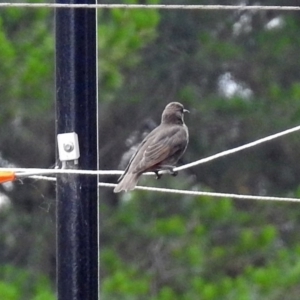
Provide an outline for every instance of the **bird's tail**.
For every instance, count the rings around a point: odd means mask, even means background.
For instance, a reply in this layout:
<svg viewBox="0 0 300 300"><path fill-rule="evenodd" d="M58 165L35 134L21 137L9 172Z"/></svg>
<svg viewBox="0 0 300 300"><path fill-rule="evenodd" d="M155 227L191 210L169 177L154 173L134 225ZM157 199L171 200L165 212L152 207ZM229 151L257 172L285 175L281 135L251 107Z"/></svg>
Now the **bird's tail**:
<svg viewBox="0 0 300 300"><path fill-rule="evenodd" d="M120 192L124 190L126 192L134 189L139 179L140 175L136 173L135 174L131 173L127 173L114 189L114 193L116 193Z"/></svg>

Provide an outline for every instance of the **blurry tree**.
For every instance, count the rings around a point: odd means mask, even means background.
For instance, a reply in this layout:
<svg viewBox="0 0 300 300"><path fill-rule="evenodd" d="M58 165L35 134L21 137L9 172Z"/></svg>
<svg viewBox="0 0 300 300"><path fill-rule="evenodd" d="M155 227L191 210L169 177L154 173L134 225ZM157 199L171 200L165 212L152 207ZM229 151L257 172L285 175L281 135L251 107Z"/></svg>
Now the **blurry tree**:
<svg viewBox="0 0 300 300"><path fill-rule="evenodd" d="M0 12L0 36L1 94L0 137L1 141L0 160L1 167L10 166L33 167L53 167L55 160L55 126L54 103L55 94L54 75L54 15L50 9L30 9L2 8ZM25 181L0 186L0 215L1 223L5 224L0 231L1 240L0 261L4 263L10 263L39 272L43 272L54 279L55 271L55 185L26 179ZM116 100L115 94L121 90L124 82L122 73L136 65L140 61L141 55L137 52L155 37L155 30L159 20L159 14L155 11L148 13L141 11L137 13L130 11L124 14L121 10L104 10L99 12L99 47L102 58L99 64L101 70L100 81L101 87L105 87L103 104L108 105Z"/></svg>
<svg viewBox="0 0 300 300"><path fill-rule="evenodd" d="M126 139L145 125L145 121L159 123L162 109L169 101L181 101L192 113L185 118L190 130L190 144L183 162L193 161L297 125L300 112L299 98L300 89L298 57L300 20L298 12L263 11L137 10L99 10L99 95L100 169L114 169L119 166L122 155L127 150ZM116 195L104 187L100 190L101 204L101 286L104 299L275 299L299 299L299 267L298 260L300 245L298 241L299 216L297 203L273 203L167 195L137 191L127 194ZM49 167L55 162L54 101L54 57L53 14L47 9L6 9L0 9L0 82L1 100L0 128L1 150L0 161L2 165L9 163L26 167ZM299 196L299 140L297 133L180 173L177 178L165 176L157 182L154 178L143 178L140 183L166 187L264 195ZM1 208L0 253L1 263L17 265L34 272L42 272L54 278L55 258L55 212L54 185L29 180L0 187L11 202L10 206ZM185 4L261 4L252 0L204 1L186 1ZM0 292L14 293L14 287L2 283L7 277L0 277ZM281 1L265 0L262 5L282 5ZM162 1L163 4L176 4L180 1ZM298 5L297 0L291 0L287 5ZM117 177L101 179L115 182ZM110 0L106 3L118 3Z"/></svg>
<svg viewBox="0 0 300 300"><path fill-rule="evenodd" d="M191 161L243 144L297 125L299 110L299 67L297 62L299 17L297 12L259 11L211 11L161 10L157 38L144 49L141 62L126 74L125 85L112 114L109 107L106 113L111 122L110 131L103 127L111 143L102 157L103 167L118 166L115 151L124 152L120 145L129 136L128 132L142 125L144 119L153 115L157 123L164 106L171 101L180 101L192 111L186 122L190 128L191 142L184 159ZM102 232L103 248L103 292L110 299L117 299L121 296L130 299L148 299L149 295L154 299L200 299L264 299L280 299L286 295L291 299L297 299L298 285L292 278L300 271L295 261L299 246L295 236L299 227L296 204L258 203L237 201L224 203L210 199L206 201L201 197L202 205L189 207L198 200L172 197L165 195L136 192L130 195L120 195L124 203L119 209L121 222L115 221L116 211L102 208ZM298 158L299 140L295 134L186 171L177 178L163 178L161 182L151 181L148 177L143 183L166 187L193 189L205 189L223 192L269 195L297 195L299 171ZM186 233L192 222L203 226L200 236ZM188 1L189 4L221 4L217 1ZM264 1L263 5L283 5L277 1ZM222 4L240 4L240 1L224 1ZM153 231L159 225L158 237L153 236ZM257 1L247 1L247 5L257 5ZM298 5L295 0L288 5ZM280 269L285 270L283 279ZM162 3L175 4L169 1Z"/></svg>
<svg viewBox="0 0 300 300"><path fill-rule="evenodd" d="M53 33L53 13L47 9L27 9L1 8L0 13L0 83L1 98L0 131L1 148L0 153L0 167L10 166L33 167L50 167L54 162L54 116L53 112L54 104L53 99L55 94L54 83L54 63L53 56L54 52ZM1 266L9 264L27 269L36 274L54 275L55 265L55 260L54 193L54 186L47 183L25 180L12 184L8 183L0 186L0 219L2 225L0 231L0 256ZM0 292L0 299L34 299L35 291L26 292L24 288L30 282L38 287L38 277L27 276L28 272L12 268L9 273L22 277L24 281L20 287L16 286L16 297L3 296L3 288ZM1 274L1 281L6 280L11 284L18 284L8 277Z"/></svg>

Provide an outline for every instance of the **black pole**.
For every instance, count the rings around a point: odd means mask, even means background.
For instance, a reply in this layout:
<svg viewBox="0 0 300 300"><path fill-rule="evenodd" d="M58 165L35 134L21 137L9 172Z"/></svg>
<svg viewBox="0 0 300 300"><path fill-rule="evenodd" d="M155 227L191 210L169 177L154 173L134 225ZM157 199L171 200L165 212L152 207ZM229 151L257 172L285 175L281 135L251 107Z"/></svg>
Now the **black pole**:
<svg viewBox="0 0 300 300"><path fill-rule="evenodd" d="M78 134L80 156L77 166L72 160L66 163L66 168L74 168L92 170L98 170L97 135L97 70L96 9L78 9L58 8L56 12L56 89L57 93L56 106L56 134L74 132ZM97 177L86 175L57 175L57 292L59 300L93 300L98 299L99 290L98 265L98 196ZM92 4L96 4L96 0L57 0L57 3Z"/></svg>

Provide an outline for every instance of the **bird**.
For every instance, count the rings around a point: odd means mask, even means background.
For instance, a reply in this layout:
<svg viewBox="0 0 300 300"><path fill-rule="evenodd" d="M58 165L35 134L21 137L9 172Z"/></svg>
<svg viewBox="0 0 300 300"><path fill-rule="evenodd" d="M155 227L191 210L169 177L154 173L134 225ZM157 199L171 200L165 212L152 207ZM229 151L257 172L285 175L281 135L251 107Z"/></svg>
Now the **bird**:
<svg viewBox="0 0 300 300"><path fill-rule="evenodd" d="M175 176L179 173L173 169L176 167L174 166L184 153L187 147L189 139L188 129L184 122L184 113L189 112L180 102L170 102L165 108L162 114L160 125L157 127L146 136L132 156L124 172L118 180L118 184L114 189L114 194L123 191L127 192L133 190L137 184L141 175L146 172L154 172L156 175L157 180L162 176L158 172L162 170L167 170L171 175Z"/></svg>

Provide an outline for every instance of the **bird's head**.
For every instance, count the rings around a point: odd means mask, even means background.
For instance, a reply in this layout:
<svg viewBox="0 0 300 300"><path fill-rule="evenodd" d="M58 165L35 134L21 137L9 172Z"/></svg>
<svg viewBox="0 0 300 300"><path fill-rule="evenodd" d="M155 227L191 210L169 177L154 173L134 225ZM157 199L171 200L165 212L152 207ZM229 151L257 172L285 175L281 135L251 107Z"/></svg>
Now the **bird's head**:
<svg viewBox="0 0 300 300"><path fill-rule="evenodd" d="M165 108L162 114L162 123L167 124L182 124L185 122L184 121L183 117L185 112L189 112L188 110L184 108L184 107L181 103L177 102L170 102Z"/></svg>

